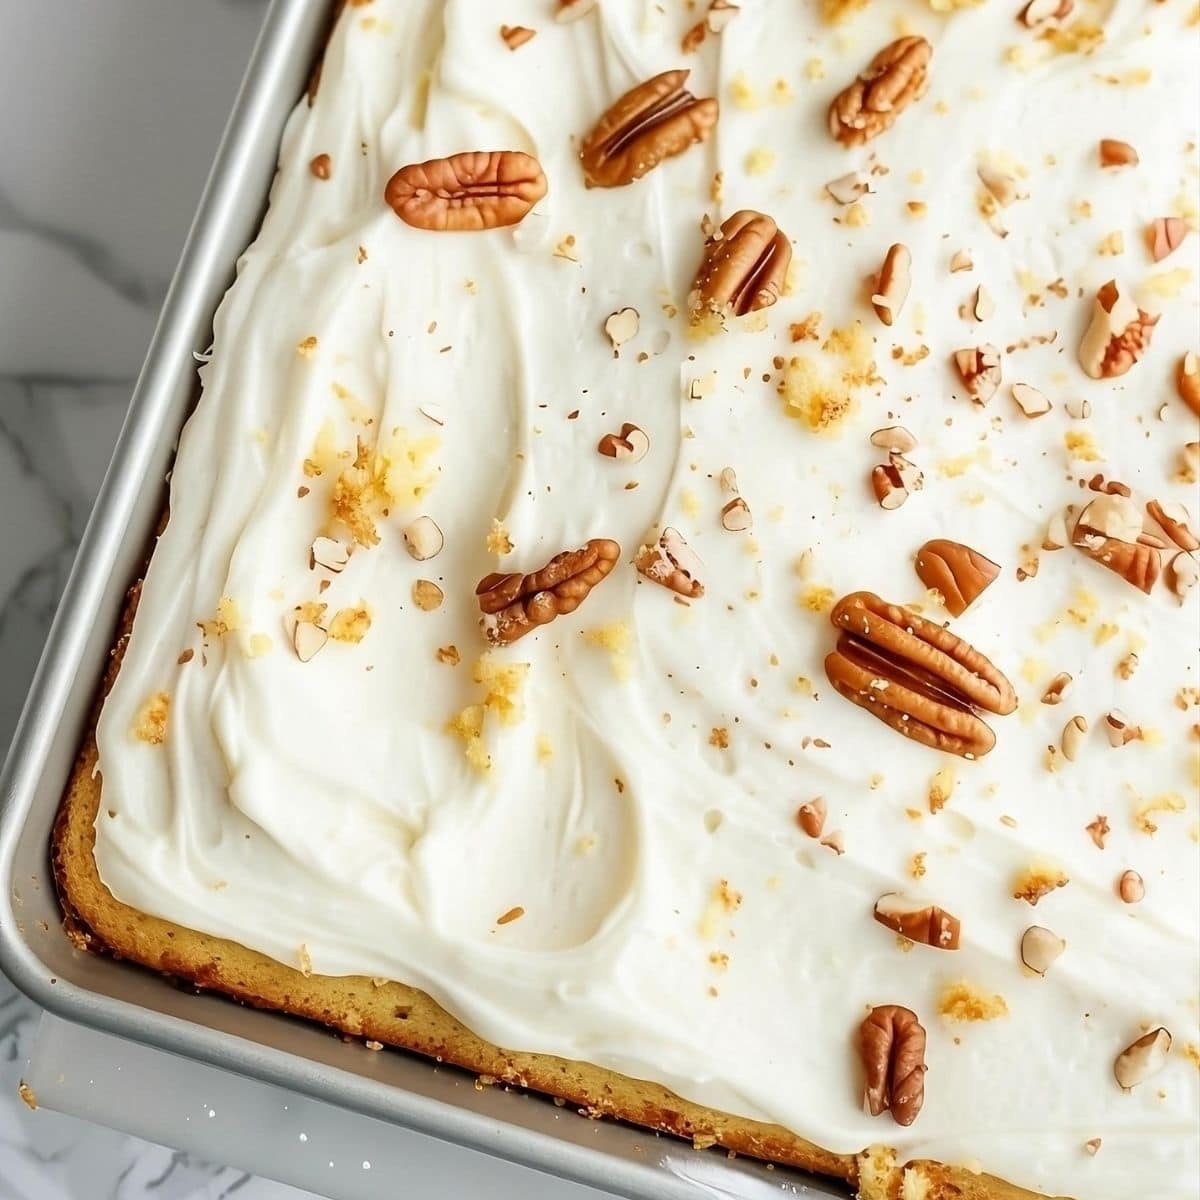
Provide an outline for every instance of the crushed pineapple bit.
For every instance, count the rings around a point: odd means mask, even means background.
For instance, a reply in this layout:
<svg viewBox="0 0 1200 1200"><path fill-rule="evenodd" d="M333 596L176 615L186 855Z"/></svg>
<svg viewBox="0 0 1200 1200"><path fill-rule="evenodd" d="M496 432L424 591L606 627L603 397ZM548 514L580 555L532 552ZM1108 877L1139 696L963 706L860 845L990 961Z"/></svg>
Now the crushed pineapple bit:
<svg viewBox="0 0 1200 1200"><path fill-rule="evenodd" d="M1009 1011L1005 998L998 994L989 994L967 980L950 982L943 990L939 1000L939 1013L948 1020L963 1022L989 1021L1008 1015Z"/></svg>
<svg viewBox="0 0 1200 1200"><path fill-rule="evenodd" d="M822 360L807 356L794 356L784 366L778 390L784 401L786 414L801 419L814 433L833 430L853 410L856 390L879 381L873 353L874 342L860 321L854 321L850 326L834 328L820 348L839 359L841 370L835 378Z"/></svg>
<svg viewBox="0 0 1200 1200"><path fill-rule="evenodd" d="M489 552L498 555L505 555L513 552L514 545L507 529L499 518L493 518L486 539L486 546Z"/></svg>
<svg viewBox="0 0 1200 1200"><path fill-rule="evenodd" d="M1158 823L1151 819L1154 813L1180 813L1186 810L1186 800L1180 793L1169 792L1147 799L1137 798L1133 814L1133 821L1138 830L1148 835L1152 835L1158 831Z"/></svg>
<svg viewBox="0 0 1200 1200"><path fill-rule="evenodd" d="M743 73L738 73L730 82L729 89L731 98L735 107L744 111L751 111L759 107L761 103L752 85Z"/></svg>
<svg viewBox="0 0 1200 1200"><path fill-rule="evenodd" d="M582 636L588 644L607 651L610 656L610 664L615 678L623 681L629 677L632 667L630 654L633 643L632 633L627 623L623 621L616 621L584 630Z"/></svg>
<svg viewBox="0 0 1200 1200"><path fill-rule="evenodd" d="M835 597L835 591L830 586L813 584L806 587L801 593L798 600L800 607L810 612L821 614L827 613L831 610Z"/></svg>
<svg viewBox="0 0 1200 1200"><path fill-rule="evenodd" d="M408 508L429 491L436 479L438 468L431 460L440 443L433 434L411 439L403 427L396 427L382 446L373 448L360 438L353 463L342 470L336 480L330 500L331 522L345 526L359 546L370 547L380 542L376 522L386 513L389 503Z"/></svg>
<svg viewBox="0 0 1200 1200"><path fill-rule="evenodd" d="M319 430L310 455L304 461L302 466L303 472L307 477L319 477L331 469L339 459L335 429L332 421L327 419Z"/></svg>
<svg viewBox="0 0 1200 1200"><path fill-rule="evenodd" d="M206 638L219 638L236 631L240 628L241 618L237 603L229 597L223 596L218 601L216 616L212 619L196 622Z"/></svg>
<svg viewBox="0 0 1200 1200"><path fill-rule="evenodd" d="M755 147L748 152L744 161L744 169L747 175L758 176L767 174L774 169L776 162L776 155L774 151L765 147Z"/></svg>
<svg viewBox="0 0 1200 1200"><path fill-rule="evenodd" d="M333 615L328 630L329 636L335 640L348 643L356 644L362 641L371 626L371 619L368 609L361 601L358 606L345 607L339 610Z"/></svg>
<svg viewBox="0 0 1200 1200"><path fill-rule="evenodd" d="M947 765L938 769L933 776L929 787L928 798L929 811L935 814L942 809L952 796L956 783L956 772L953 766Z"/></svg>
<svg viewBox="0 0 1200 1200"><path fill-rule="evenodd" d="M270 652L273 647L273 640L265 633L252 633L249 637L246 644L246 656L253 658L260 657Z"/></svg>
<svg viewBox="0 0 1200 1200"><path fill-rule="evenodd" d="M858 12L867 7L869 0L821 0L821 9L823 18L827 24L837 24L845 21Z"/></svg>
<svg viewBox="0 0 1200 1200"><path fill-rule="evenodd" d="M711 896L702 915L699 927L700 936L707 940L716 936L724 919L736 912L742 903L743 895L731 887L727 879L721 878L714 886Z"/></svg>
<svg viewBox="0 0 1200 1200"><path fill-rule="evenodd" d="M166 739L170 702L169 693L160 690L149 697L136 715L132 729L133 736L139 740L152 745L162 745Z"/></svg>
<svg viewBox="0 0 1200 1200"><path fill-rule="evenodd" d="M1104 461L1105 455L1098 447L1093 436L1090 432L1075 430L1069 430L1064 435L1064 443L1068 456L1072 459L1082 461Z"/></svg>

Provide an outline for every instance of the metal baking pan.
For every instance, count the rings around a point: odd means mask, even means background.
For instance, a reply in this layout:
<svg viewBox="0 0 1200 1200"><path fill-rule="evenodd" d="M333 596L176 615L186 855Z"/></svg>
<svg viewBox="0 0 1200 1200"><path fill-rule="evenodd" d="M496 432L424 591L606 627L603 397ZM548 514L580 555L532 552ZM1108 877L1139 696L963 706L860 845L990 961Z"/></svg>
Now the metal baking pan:
<svg viewBox="0 0 1200 1200"><path fill-rule="evenodd" d="M109 467L70 576L0 779L0 966L26 994L59 1016L549 1172L642 1200L689 1200L702 1195L752 1199L785 1193L832 1197L846 1194L795 1172L722 1155L611 1122L586 1121L546 1101L494 1088L477 1089L469 1074L402 1053L371 1053L308 1023L182 990L157 975L76 950L63 932L48 856L51 828L103 670L126 590L139 571L164 502L164 485L178 433L198 393L194 355L210 343L213 314L232 279L235 261L257 232L275 167L280 136L327 30L329 0L273 0L201 200Z"/></svg>

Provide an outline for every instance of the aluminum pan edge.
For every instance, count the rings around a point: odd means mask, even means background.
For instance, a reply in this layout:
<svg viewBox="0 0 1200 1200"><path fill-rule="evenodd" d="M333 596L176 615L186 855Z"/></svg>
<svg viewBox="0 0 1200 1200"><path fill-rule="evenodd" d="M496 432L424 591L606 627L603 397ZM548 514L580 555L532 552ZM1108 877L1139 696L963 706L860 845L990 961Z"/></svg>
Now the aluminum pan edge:
<svg viewBox="0 0 1200 1200"><path fill-rule="evenodd" d="M301 1093L572 1180L646 1200L694 1200L695 1196L752 1197L778 1194L843 1195L785 1169L770 1172L744 1159L734 1164L679 1143L615 1125L590 1126L610 1148L585 1146L576 1128L564 1136L527 1127L203 1024L199 1000L195 1020L179 1017L80 986L56 975L23 934L17 851L29 858L31 836L37 840L42 879L49 885L44 836L29 827L35 819L49 828L106 655L124 591L133 578L160 504L159 484L170 464L177 432L195 394L193 350L206 343L213 314L230 281L231 265L257 232L265 195L274 174L279 137L325 26L328 0L272 0L204 189L108 468L76 556L0 777L0 967L24 993L57 1016Z"/></svg>

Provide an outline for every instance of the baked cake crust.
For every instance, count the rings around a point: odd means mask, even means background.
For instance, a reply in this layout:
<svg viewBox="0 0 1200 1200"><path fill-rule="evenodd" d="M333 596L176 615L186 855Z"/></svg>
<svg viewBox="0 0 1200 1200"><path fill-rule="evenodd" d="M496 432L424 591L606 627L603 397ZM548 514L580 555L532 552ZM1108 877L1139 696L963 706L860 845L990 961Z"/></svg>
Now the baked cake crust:
<svg viewBox="0 0 1200 1200"><path fill-rule="evenodd" d="M257 1008L275 1010L320 1023L341 1032L423 1055L497 1081L563 1099L589 1118L609 1117L726 1150L844 1181L863 1200L1032 1200L1039 1195L996 1178L928 1160L899 1164L888 1147L871 1147L858 1156L832 1153L778 1126L731 1115L683 1099L662 1086L589 1064L542 1054L507 1051L478 1037L420 990L396 981L379 984L360 976L335 977L304 973L233 942L204 934L142 912L115 899L100 878L94 857L95 825L102 793L94 728L101 704L118 673L140 594L140 582L130 590L100 692L54 825L51 848L53 869L68 934L80 950L108 954Z"/></svg>

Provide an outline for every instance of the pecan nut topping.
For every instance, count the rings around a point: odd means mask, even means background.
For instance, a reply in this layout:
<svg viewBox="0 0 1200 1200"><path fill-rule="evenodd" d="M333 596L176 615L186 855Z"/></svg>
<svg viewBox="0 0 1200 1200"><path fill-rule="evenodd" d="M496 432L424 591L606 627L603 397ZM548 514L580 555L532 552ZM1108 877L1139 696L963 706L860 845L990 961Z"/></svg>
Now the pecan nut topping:
<svg viewBox="0 0 1200 1200"><path fill-rule="evenodd" d="M946 608L954 617L960 616L999 575L1000 566L967 546L947 539L933 539L922 545L918 551L915 562L916 573L926 587L936 589L941 595Z"/></svg>
<svg viewBox="0 0 1200 1200"><path fill-rule="evenodd" d="M873 1008L859 1028L859 1049L866 1077L863 1107L874 1117L888 1110L897 1124L908 1127L917 1119L923 1103L924 1089L926 1034L915 1013L902 1006L886 1005Z"/></svg>
<svg viewBox="0 0 1200 1200"><path fill-rule="evenodd" d="M620 556L620 547L614 540L590 539L582 548L558 553L540 570L528 575L516 573L496 573L485 576L475 589L483 615L481 623L488 641L497 644L509 644L558 616L575 611L594 587L612 571Z"/></svg>
<svg viewBox="0 0 1200 1200"><path fill-rule="evenodd" d="M912 900L898 893L887 893L878 899L874 908L875 920L912 941L947 951L959 949L961 924L958 918L934 905Z"/></svg>
<svg viewBox="0 0 1200 1200"><path fill-rule="evenodd" d="M434 231L477 231L518 224L547 191L547 181L538 161L531 156L519 151L471 151L401 167L390 179L384 194L387 202L401 220L416 228Z"/></svg>
<svg viewBox="0 0 1200 1200"><path fill-rule="evenodd" d="M985 406L996 393L1002 380L1001 353L997 346L987 343L979 347L964 348L953 352L953 362L971 399L977 404Z"/></svg>
<svg viewBox="0 0 1200 1200"><path fill-rule="evenodd" d="M637 571L649 579L688 599L695 599L704 595L704 588L698 576L703 565L676 529L667 526L657 540L640 548L634 562Z"/></svg>
<svg viewBox="0 0 1200 1200"><path fill-rule="evenodd" d="M841 632L835 651L825 658L826 677L843 696L904 735L929 747L968 758L982 757L994 746L995 734L976 712L977 708L1003 716L1015 711L1017 698L1010 682L981 652L945 628L865 591L845 595L831 610L831 621Z"/></svg>
<svg viewBox="0 0 1200 1200"><path fill-rule="evenodd" d="M739 316L774 305L781 295L792 255L791 243L769 216L753 210L739 210L722 223L719 235L709 239L689 297L689 306L694 323L709 313Z"/></svg>
<svg viewBox="0 0 1200 1200"><path fill-rule="evenodd" d="M906 36L892 42L877 53L865 71L833 100L828 113L828 125L831 135L844 146L853 147L861 145L888 129L907 105L926 91L932 48L928 40L918 36Z"/></svg>
<svg viewBox="0 0 1200 1200"><path fill-rule="evenodd" d="M1154 327L1160 318L1141 309L1127 296L1121 292L1115 280L1110 280L1099 289L1094 302L1090 324L1080 344L1079 361L1086 374L1095 379L1115 378L1126 374L1142 356L1149 345Z"/></svg>
<svg viewBox="0 0 1200 1200"><path fill-rule="evenodd" d="M1095 561L1113 571L1132 585L1149 595L1160 574L1162 541L1155 533L1145 534L1142 514L1132 500L1119 494L1106 494L1097 497L1081 511L1076 521L1072 536L1072 543Z"/></svg>
<svg viewBox="0 0 1200 1200"><path fill-rule="evenodd" d="M707 139L716 125L719 104L715 98L698 99L683 87L690 71L680 69L662 73L635 87L618 99L602 116L582 142L580 154L586 186L611 188L630 185L668 158L681 154L693 144Z"/></svg>
<svg viewBox="0 0 1200 1200"><path fill-rule="evenodd" d="M1180 359L1176 369L1176 385L1179 396L1197 416L1200 416L1200 356L1192 352L1187 352Z"/></svg>

